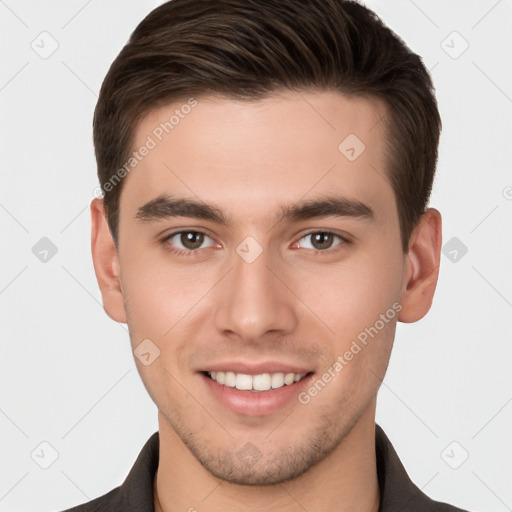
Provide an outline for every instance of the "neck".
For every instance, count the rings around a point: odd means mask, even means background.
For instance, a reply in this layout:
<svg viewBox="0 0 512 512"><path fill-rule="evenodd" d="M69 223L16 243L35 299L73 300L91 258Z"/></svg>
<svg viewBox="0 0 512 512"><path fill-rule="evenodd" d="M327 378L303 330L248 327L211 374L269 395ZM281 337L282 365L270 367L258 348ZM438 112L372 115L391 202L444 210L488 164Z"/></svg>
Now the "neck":
<svg viewBox="0 0 512 512"><path fill-rule="evenodd" d="M327 512L378 512L380 497L376 466L375 443L375 408L374 403L363 415L343 440L330 455L295 479L279 484L268 486L246 486L234 484L217 479L206 470L182 442L165 418L159 415L159 433L160 441L159 464L154 484L155 512L195 512L206 509L210 512L231 512L264 510L270 512L302 512L306 510L321 510Z"/></svg>

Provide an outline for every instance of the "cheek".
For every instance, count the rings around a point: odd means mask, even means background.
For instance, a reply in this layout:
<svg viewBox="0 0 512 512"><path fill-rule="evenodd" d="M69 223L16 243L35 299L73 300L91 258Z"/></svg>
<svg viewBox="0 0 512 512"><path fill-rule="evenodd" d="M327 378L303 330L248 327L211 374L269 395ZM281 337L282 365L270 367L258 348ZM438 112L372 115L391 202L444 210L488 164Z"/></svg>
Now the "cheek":
<svg viewBox="0 0 512 512"><path fill-rule="evenodd" d="M200 265L187 264L177 265L171 262L164 249L129 250L127 246L121 261L121 279L124 297L128 298L130 309L130 317L132 321L146 323L154 329L159 329L160 335L166 332L174 323L187 314L190 310L215 282L215 276L208 268Z"/></svg>
<svg viewBox="0 0 512 512"><path fill-rule="evenodd" d="M385 312L396 321L395 312L400 296L402 275L402 260L399 253L392 255L372 251L348 259L336 265L318 265L314 271L304 269L294 276L297 293L322 321L332 330L337 342L343 344L354 338L366 328L373 326Z"/></svg>
<svg viewBox="0 0 512 512"><path fill-rule="evenodd" d="M336 376L333 380L334 384L324 396L325 402L340 401L340 411L345 401L356 409L362 403L368 403L377 391L387 367L393 343L398 312L402 308L399 303L402 266L401 252L395 251L375 250L360 254L335 267L319 267L314 280L306 275L302 276L302 285L300 291L305 303L310 304L315 314L332 329L331 335L325 338L324 348L328 354L325 371Z"/></svg>

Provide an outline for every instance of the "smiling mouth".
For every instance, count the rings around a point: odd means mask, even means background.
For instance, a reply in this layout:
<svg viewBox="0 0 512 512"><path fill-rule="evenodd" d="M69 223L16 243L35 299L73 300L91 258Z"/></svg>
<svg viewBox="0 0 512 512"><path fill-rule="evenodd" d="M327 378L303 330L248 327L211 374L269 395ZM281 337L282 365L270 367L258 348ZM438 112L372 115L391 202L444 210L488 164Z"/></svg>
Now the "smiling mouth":
<svg viewBox="0 0 512 512"><path fill-rule="evenodd" d="M267 391L273 389L277 389L288 386L300 381L313 372L299 374L293 373L265 373L254 375L233 372L231 371L212 371L210 372L203 372L206 376L222 385L240 390L249 391Z"/></svg>

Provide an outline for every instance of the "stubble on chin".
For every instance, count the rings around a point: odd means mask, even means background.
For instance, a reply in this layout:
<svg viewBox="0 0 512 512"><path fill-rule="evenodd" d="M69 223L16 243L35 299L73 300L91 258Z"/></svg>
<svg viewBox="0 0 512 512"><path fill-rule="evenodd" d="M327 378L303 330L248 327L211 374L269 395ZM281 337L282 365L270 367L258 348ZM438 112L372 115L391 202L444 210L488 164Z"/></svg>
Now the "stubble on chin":
<svg viewBox="0 0 512 512"><path fill-rule="evenodd" d="M180 439L200 464L214 477L232 484L248 486L269 486L285 483L300 476L325 459L336 450L351 431L369 405L356 409L349 401L343 400L335 406L326 407L316 415L316 419L293 444L275 449L270 449L255 442L248 442L239 448L236 441L227 432L216 450L204 429L194 431L175 414L168 415L164 413L163 416ZM299 422L300 409L291 413L276 429L286 429L287 421Z"/></svg>

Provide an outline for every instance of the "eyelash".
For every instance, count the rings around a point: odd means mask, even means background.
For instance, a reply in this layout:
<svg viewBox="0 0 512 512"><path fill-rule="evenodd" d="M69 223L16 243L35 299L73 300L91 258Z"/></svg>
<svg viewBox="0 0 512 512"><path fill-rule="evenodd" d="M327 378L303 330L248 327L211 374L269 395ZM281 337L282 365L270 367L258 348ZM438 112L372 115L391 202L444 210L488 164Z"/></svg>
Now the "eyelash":
<svg viewBox="0 0 512 512"><path fill-rule="evenodd" d="M343 245L349 245L351 241L348 238L338 234L331 231L323 230L314 230L316 231L311 231L301 236L298 241L299 241L309 236L316 234L332 235L336 238L340 240L340 242L332 247L324 250L308 249L308 251L312 251L313 256L319 256L332 254L340 250Z"/></svg>
<svg viewBox="0 0 512 512"><path fill-rule="evenodd" d="M177 231L170 234L165 237L162 241L166 250L170 252L179 256L192 256L196 255L198 251L203 250L201 249L188 250L175 248L170 244L170 240L177 235L180 235L184 233L191 233L202 234L211 239L206 233L200 231L192 230L180 230L182 231Z"/></svg>
<svg viewBox="0 0 512 512"><path fill-rule="evenodd" d="M169 242L174 236L186 233L191 233L202 234L211 239L207 234L201 231L191 230L182 230L171 233L161 240L167 251L179 256L193 256L205 248L202 248L190 250L178 249L172 246ZM348 245L352 242L348 238L330 231L315 230L317 231L310 231L299 238L298 241L309 236L320 233L323 234L331 234L340 240L340 242L332 248L321 250L313 250L312 254L315 256L329 254L339 250L340 246Z"/></svg>

